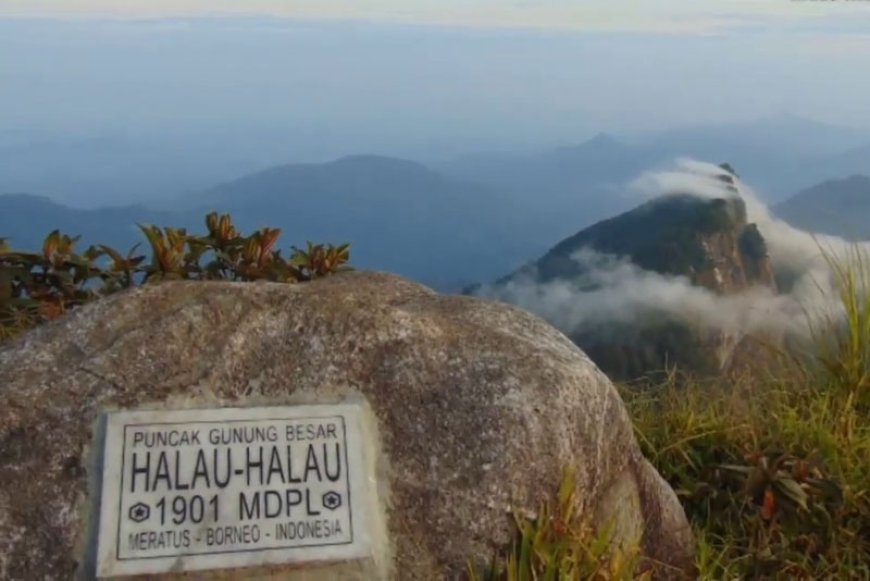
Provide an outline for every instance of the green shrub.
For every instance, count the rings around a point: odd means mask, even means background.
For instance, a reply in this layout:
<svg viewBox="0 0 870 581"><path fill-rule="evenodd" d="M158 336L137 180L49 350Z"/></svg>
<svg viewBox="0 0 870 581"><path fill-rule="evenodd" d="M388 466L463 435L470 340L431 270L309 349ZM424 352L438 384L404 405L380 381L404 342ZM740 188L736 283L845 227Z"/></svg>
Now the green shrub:
<svg viewBox="0 0 870 581"><path fill-rule="evenodd" d="M207 233L203 236L190 235L184 229L162 228L151 225L139 225L150 247L151 263L146 263L146 256L137 254L138 244L125 255L105 245L92 246L79 255L74 250L79 237L70 237L55 230L46 237L40 253L13 251L0 237L0 342L40 323L53 319L84 303L131 286L164 280L189 280L270 281L288 283L303 282L344 270L349 259L349 245L333 246L308 243L304 250L293 247L290 259L284 259L275 247L281 231L265 227L246 237L236 230L229 216L212 213L205 218Z"/></svg>
<svg viewBox="0 0 870 581"><path fill-rule="evenodd" d="M845 256L838 256L830 251L824 251L824 256L832 272L839 299L840 312L822 313L822 322L812 326L818 350L817 360L821 365L832 389L836 390L845 398L844 411L849 419L854 420L854 411L859 408L864 409L870 404L870 256L860 246L853 246ZM854 426L846 426L850 431Z"/></svg>
<svg viewBox="0 0 870 581"><path fill-rule="evenodd" d="M826 253L842 307L820 318L810 312L816 352L809 363L784 354L765 369L755 369L737 377L702 381L672 373L663 384L651 389L622 388L643 451L676 491L694 527L699 544L698 565L704 579L767 578L810 579L870 579L870 407L867 400L870 389L870 260L858 249L842 258Z"/></svg>

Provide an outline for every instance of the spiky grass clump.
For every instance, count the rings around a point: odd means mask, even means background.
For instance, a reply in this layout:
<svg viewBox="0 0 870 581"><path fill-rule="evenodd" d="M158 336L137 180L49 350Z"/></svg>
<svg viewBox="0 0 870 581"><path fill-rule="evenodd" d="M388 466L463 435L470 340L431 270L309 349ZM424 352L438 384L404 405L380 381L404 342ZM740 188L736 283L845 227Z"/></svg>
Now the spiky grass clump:
<svg viewBox="0 0 870 581"><path fill-rule="evenodd" d="M809 385L770 385L745 378L739 387L691 382L666 384L653 392L625 394L644 452L676 491L696 531L699 545L697 565L706 579L760 578L784 576L791 578L870 578L870 430L866 418L850 439L841 432L841 404L832 393L818 393Z"/></svg>
<svg viewBox="0 0 870 581"><path fill-rule="evenodd" d="M701 579L870 579L870 273L870 258L856 247L846 258L825 252L840 306L830 313L810 313L814 350L809 359L783 354L765 366L748 369L741 375L703 381L673 372L659 386L620 386L643 451L676 491L696 532L698 572ZM500 580L575 579L625 579L648 577L637 554L612 557L606 531L593 534L579 526L567 488L561 488L556 511L542 510L537 520L517 519L518 539L508 557L470 575L472 579Z"/></svg>
<svg viewBox="0 0 870 581"><path fill-rule="evenodd" d="M844 427L848 435L853 430L858 419L855 413L870 407L870 256L865 248L854 246L844 255L839 255L829 250L822 252L830 269L839 300L839 309L832 313L821 313L820 322L812 323L811 327L818 351L817 361L823 369L830 389L835 390L843 397Z"/></svg>
<svg viewBox="0 0 870 581"><path fill-rule="evenodd" d="M787 578L792 579L870 579L870 381L870 259L857 248L845 258L826 253L841 308L822 317L816 316L811 323L816 351L809 361L784 356L764 373L757 369L736 378L701 381L673 373L664 384L652 389L622 388L643 451L677 492L696 531L698 543L698 566L703 579Z"/></svg>
<svg viewBox="0 0 870 581"><path fill-rule="evenodd" d="M639 573L640 555L639 547L622 547L613 542L612 526L605 526L595 532L579 512L576 496L576 482L573 471L566 470L554 503L544 503L534 518L517 511L513 512L518 533L515 542L508 555L503 558L496 557L485 567L470 566L468 576L471 581L557 581L650 579L651 572Z"/></svg>

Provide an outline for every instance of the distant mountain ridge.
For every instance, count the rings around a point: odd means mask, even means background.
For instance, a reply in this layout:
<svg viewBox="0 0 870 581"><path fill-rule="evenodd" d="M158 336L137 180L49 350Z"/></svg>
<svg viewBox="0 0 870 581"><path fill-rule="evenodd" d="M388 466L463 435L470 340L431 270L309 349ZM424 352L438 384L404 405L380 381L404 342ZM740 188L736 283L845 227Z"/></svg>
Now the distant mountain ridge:
<svg viewBox="0 0 870 581"><path fill-rule="evenodd" d="M480 183L507 193L516 199L536 199L546 206L552 231L558 235L567 235L579 225L584 226L626 210L634 205L634 200L625 194L625 183L650 167L669 161L668 156L627 144L606 133L600 133L592 138L577 145L564 146L540 152L524 154L500 154L468 156L436 165L436 169L446 175L467 181Z"/></svg>
<svg viewBox="0 0 870 581"><path fill-rule="evenodd" d="M553 229L562 235L633 207L633 201L622 196L621 186L640 172L682 156L700 159L731 159L768 202L776 203L809 184L839 176L870 173L870 132L829 125L786 114L751 121L653 131L642 134L604 133L557 147L555 136L552 147L510 154L476 153L471 145L454 144L448 149L472 153L456 159L434 161L399 149L384 149L392 156L419 159L443 176L465 182L477 182L521 198L547 198ZM72 205L92 207L112 204L153 203L170 198L181 200L183 196L290 159L316 160L322 166L329 155L306 150L304 136L295 136L273 126L266 129L232 132L222 129L159 136L95 131L70 134L0 132L0 192L19 191L43 194ZM515 142L500 140L500 147L518 147ZM573 215L574 221L561 220L567 214Z"/></svg>
<svg viewBox="0 0 870 581"><path fill-rule="evenodd" d="M0 237L6 237L12 247L18 250L39 250L45 237L51 230L58 229L69 235L82 235L77 247L82 250L89 244L107 244L125 252L135 243L145 242L136 223L154 223L165 225L185 226L188 219L172 213L151 210L141 206L123 206L94 209L83 209L71 208L53 201L47 197L18 193L0 195Z"/></svg>
<svg viewBox="0 0 870 581"><path fill-rule="evenodd" d="M238 202L239 190L244 188L248 190L246 197L250 199L268 198L273 200L284 195L298 195L303 194L307 197L320 193L333 194L331 188L336 185L345 186L352 181L358 186L364 186L372 182L377 184L385 175L396 181L407 180L429 187L433 184L443 182L444 178L423 165L413 161L377 155L354 155L323 163L290 163L273 167L226 182L185 198L185 204L190 205ZM298 191L304 187L311 188L308 192Z"/></svg>
<svg viewBox="0 0 870 581"><path fill-rule="evenodd" d="M253 173L178 198L137 198L159 210L132 205L111 209L96 207L91 215L72 208L29 204L16 216L0 217L0 235L9 235L30 247L49 229L60 227L84 234L84 238L123 244L141 241L134 222L151 222L199 229L205 211L218 210L232 212L245 230L274 225L284 229L282 243L299 245L307 239L353 243L355 261L363 267L389 270L421 280L442 290L457 290L469 282L497 277L545 251L551 242L634 207L638 198L625 185L642 172L669 164L676 156L693 154L692 147L707 143L703 151L738 151L750 170L740 165L742 174L761 169L765 175L787 176L789 184L809 175L836 176L827 170L865 166L869 158L860 145L841 154L839 148L860 143L861 133L787 117L737 126L753 139L743 139L733 126L658 133L641 140L601 133L583 142L534 153L481 154L432 165L381 155L348 156L324 163L285 164ZM103 156L114 142L97 140L86 141L75 157L38 174L49 179L56 168L75 167L71 193L85 186L78 179L96 172L85 163L91 149ZM38 155L41 146L15 147L0 169L0 191L25 191L15 185L28 182L19 174L18 155ZM133 159L137 176L150 171L139 145L124 141L109 167L112 180L119 179L116 162ZM817 136L820 147L798 146L771 154L770 148L787 142L807 142ZM117 217L125 226L113 226L100 236L98 215ZM757 144L766 132L781 132L787 139L775 135ZM207 151L193 157L208 166ZM810 149L813 162L801 156ZM135 186L148 190L147 181ZM860 207L852 215L862 216Z"/></svg>
<svg viewBox="0 0 870 581"><path fill-rule="evenodd" d="M282 228L281 246L304 245L306 240L335 243L350 243L353 266L399 273L444 290L456 290L481 276L494 276L524 262L530 254L543 250L550 233L546 220L538 219L534 203L522 204L489 187L448 178L416 162L383 156L363 155L342 158L323 164L285 164L226 182L167 205L161 212L138 206L78 210L35 195L0 196L0 236L7 236L16 248L36 248L47 232L58 227L71 234L83 234L82 244L97 242L125 247L144 240L134 224L144 222L202 231L202 217L210 211L229 212L243 232L268 226Z"/></svg>
<svg viewBox="0 0 870 581"><path fill-rule="evenodd" d="M854 175L844 179L826 181L804 190L773 208L774 213L794 226L808 231L843 237L854 240L870 240L870 175ZM870 159L870 149L867 157Z"/></svg>
<svg viewBox="0 0 870 581"><path fill-rule="evenodd" d="M267 225L283 228L284 238L297 244L307 239L351 243L352 263L357 267L390 271L416 279L441 289L458 288L484 271L493 276L506 265L523 263L531 248L542 248L546 239L546 227L536 224L534 203L522 204L488 187L445 177L416 162L382 156L367 155L346 157L323 164L288 164L246 176L199 193L188 201L201 212L210 209L231 213L242 228L249 229Z"/></svg>
<svg viewBox="0 0 870 581"><path fill-rule="evenodd" d="M621 194L624 185L642 171L669 164L676 158L713 159L729 159L739 168L746 181L756 185L760 196L770 203L776 203L809 184L836 176L870 172L870 133L844 127L834 126L790 115L779 115L749 122L681 128L635 135L614 136L607 133L601 133L576 145L557 147L538 152L468 156L440 163L434 167L447 174L529 196L545 196L560 209L554 213L558 223L559 215L586 213L585 226L634 207L634 200Z"/></svg>

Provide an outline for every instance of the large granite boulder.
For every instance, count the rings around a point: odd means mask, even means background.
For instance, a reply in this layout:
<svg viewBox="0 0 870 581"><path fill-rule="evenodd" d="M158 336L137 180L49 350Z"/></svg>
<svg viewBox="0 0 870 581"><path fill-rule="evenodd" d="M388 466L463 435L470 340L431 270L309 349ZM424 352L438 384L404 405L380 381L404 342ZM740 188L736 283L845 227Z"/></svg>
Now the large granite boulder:
<svg viewBox="0 0 870 581"><path fill-rule="evenodd" d="M93 516L88 514L95 426L104 411L134 408L192 408L364 400L378 421L380 487L389 533L392 577L402 580L459 577L471 559L488 559L512 540L511 506L532 509L557 489L564 467L575 466L580 503L591 523L615 522L618 541L640 542L647 557L668 566L659 573L664 577L692 567L693 535L674 493L640 453L627 412L612 384L580 350L551 326L522 310L476 298L442 295L391 274L349 273L299 285L179 282L150 285L111 296L33 331L0 349L0 579L63 579L81 575Z"/></svg>

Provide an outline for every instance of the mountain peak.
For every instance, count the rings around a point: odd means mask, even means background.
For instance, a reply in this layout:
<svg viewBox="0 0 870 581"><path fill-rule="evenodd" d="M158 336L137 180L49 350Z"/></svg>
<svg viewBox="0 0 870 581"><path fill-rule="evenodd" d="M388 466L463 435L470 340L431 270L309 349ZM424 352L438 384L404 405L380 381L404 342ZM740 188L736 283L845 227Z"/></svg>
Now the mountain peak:
<svg viewBox="0 0 870 581"><path fill-rule="evenodd" d="M36 207L61 207L58 203L46 196L19 192L11 192L9 193L0 193L0 199L7 210L11 209L10 205Z"/></svg>
<svg viewBox="0 0 870 581"><path fill-rule="evenodd" d="M590 161L594 164L598 164L613 159L622 159L629 148L610 134L604 132L600 132L590 139L581 143L575 145L559 147L556 151L556 159L563 161L567 160L571 161L575 161L579 158Z"/></svg>
<svg viewBox="0 0 870 581"><path fill-rule="evenodd" d="M414 161L389 156L374 154L355 154L341 157L327 164L334 167L368 167L390 169L399 169L429 172L430 170L423 165Z"/></svg>
<svg viewBox="0 0 870 581"><path fill-rule="evenodd" d="M617 149L622 150L626 146L612 135L606 132L599 132L590 139L575 147L602 149L607 149L612 150Z"/></svg>
<svg viewBox="0 0 870 581"><path fill-rule="evenodd" d="M783 123L815 123L814 121L797 115L787 111L781 111L766 118L769 121Z"/></svg>
<svg viewBox="0 0 870 581"><path fill-rule="evenodd" d="M618 140L612 135L606 132L600 132L586 142L592 144L619 144Z"/></svg>
<svg viewBox="0 0 870 581"><path fill-rule="evenodd" d="M686 194L670 194L652 200L630 211L596 224L559 243L537 261L496 282L491 292L496 295L512 286L557 284L560 291L572 292L577 301L594 301L606 294L631 297L639 296L641 285L649 283L649 292L661 292L657 284L674 288L684 284L706 289L718 295L734 295L757 285L776 291L776 284L765 241L755 224L748 223L745 202L739 197L708 199ZM673 363L699 372L717 372L730 364L740 337L733 334L709 332L681 314L658 308L652 303L637 311L632 299L626 299L626 312L631 314L628 321L608 319L605 326L593 316L578 321L567 333L605 372L613 376L631 379Z"/></svg>

